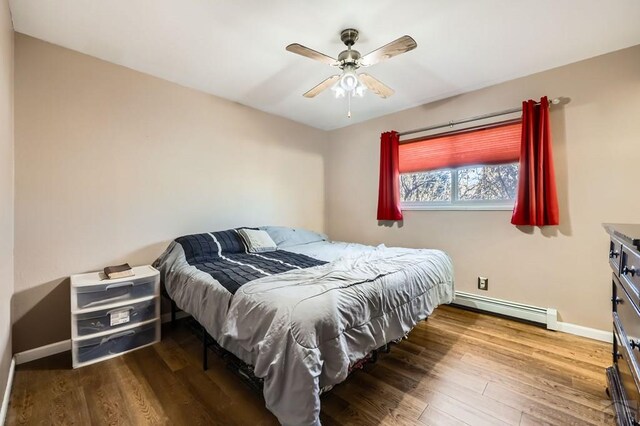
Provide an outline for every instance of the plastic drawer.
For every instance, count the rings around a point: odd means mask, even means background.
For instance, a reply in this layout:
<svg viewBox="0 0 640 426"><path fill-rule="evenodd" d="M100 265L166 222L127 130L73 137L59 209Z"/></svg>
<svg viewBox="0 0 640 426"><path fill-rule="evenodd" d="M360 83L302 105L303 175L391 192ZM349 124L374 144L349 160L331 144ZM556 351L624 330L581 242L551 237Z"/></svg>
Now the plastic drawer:
<svg viewBox="0 0 640 426"><path fill-rule="evenodd" d="M88 286L76 287L77 307L80 309L91 308L114 303L118 303L154 295L156 278L154 277L147 277L149 278L135 279L125 281Z"/></svg>
<svg viewBox="0 0 640 426"><path fill-rule="evenodd" d="M155 298L150 300L136 303L126 306L89 312L75 315L74 319L78 336L83 336L113 330L154 319L156 316L157 304ZM112 325L112 314L123 312L128 313L128 321Z"/></svg>
<svg viewBox="0 0 640 426"><path fill-rule="evenodd" d="M84 363L129 351L154 342L157 336L157 323L151 323L146 325L114 333L109 335L84 340L80 340L73 342L76 346L75 350L77 354L77 363Z"/></svg>

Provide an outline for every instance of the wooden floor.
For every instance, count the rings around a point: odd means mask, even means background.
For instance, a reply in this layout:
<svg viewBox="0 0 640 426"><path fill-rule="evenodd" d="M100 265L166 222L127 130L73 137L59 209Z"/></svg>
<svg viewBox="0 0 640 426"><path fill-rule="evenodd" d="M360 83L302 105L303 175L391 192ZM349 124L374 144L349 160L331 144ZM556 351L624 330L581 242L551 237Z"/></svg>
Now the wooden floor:
<svg viewBox="0 0 640 426"><path fill-rule="evenodd" d="M440 307L427 321L418 325L408 338L363 371L356 372L346 381L322 397L322 421L324 425L372 425L385 424L420 425L556 425L613 424L611 408L606 396L604 368L610 364L610 349L608 345L507 320L448 307ZM162 343L95 365L71 371L69 352L17 367L7 420L8 424L87 424L258 425L277 424L260 397L225 367L217 356L211 354L209 372L201 370L201 344L185 323L164 327Z"/></svg>

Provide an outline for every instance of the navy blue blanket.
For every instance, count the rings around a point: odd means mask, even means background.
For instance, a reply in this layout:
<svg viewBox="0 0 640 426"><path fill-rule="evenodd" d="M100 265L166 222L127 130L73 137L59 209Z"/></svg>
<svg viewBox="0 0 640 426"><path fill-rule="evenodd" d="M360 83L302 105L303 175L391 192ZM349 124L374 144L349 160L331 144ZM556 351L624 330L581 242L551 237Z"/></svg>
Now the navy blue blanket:
<svg viewBox="0 0 640 426"><path fill-rule="evenodd" d="M285 272L294 269L302 269L325 264L325 262L303 255L281 250L262 253L248 253L246 245L236 230L232 230L184 236L174 240L183 247L187 262L198 269L209 274L231 293L233 294L244 284L250 281L264 277Z"/></svg>

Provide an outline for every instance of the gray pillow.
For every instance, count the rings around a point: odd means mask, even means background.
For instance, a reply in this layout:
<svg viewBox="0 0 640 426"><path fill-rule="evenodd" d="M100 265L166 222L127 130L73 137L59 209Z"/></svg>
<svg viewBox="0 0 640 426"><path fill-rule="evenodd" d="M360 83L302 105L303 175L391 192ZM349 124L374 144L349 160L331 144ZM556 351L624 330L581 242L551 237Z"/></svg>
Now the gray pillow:
<svg viewBox="0 0 640 426"><path fill-rule="evenodd" d="M283 248L293 246L323 241L328 241L328 237L324 234L318 233L300 228L293 228L278 226L263 226L258 228L266 231L279 248Z"/></svg>
<svg viewBox="0 0 640 426"><path fill-rule="evenodd" d="M263 252L274 251L278 248L275 243L266 231L243 228L238 231L239 234L247 246L250 253L258 253Z"/></svg>

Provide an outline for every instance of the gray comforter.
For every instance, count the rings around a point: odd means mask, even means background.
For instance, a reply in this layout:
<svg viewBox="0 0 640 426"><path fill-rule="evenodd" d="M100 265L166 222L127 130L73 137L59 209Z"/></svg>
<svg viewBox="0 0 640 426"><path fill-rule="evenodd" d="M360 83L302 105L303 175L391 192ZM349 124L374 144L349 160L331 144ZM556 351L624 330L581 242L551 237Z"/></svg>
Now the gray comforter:
<svg viewBox="0 0 640 426"><path fill-rule="evenodd" d="M230 348L253 366L256 376L265 378L264 396L267 406L284 425L319 425L320 401L320 387L339 383L347 377L349 366L373 350L408 333L419 321L427 317L438 304L452 302L451 262L443 252L428 250L380 249L353 257L346 257L329 264L299 271L293 271L253 281L243 286L233 298L224 328L223 346Z"/></svg>
<svg viewBox="0 0 640 426"><path fill-rule="evenodd" d="M360 246L355 250L342 250L345 255L325 265L268 276L243 285L232 297L221 292L210 279L181 262L179 246L167 251L159 265L166 273L165 284L170 294L179 305L201 322L220 344L247 363L253 365L255 376L264 378L264 395L267 406L283 425L319 425L320 388L337 384L346 379L350 366L373 350L405 335L421 320L425 319L439 304L452 302L453 296L453 273L450 258L442 251ZM330 243L326 242L315 248L305 247L298 251L325 251Z"/></svg>

